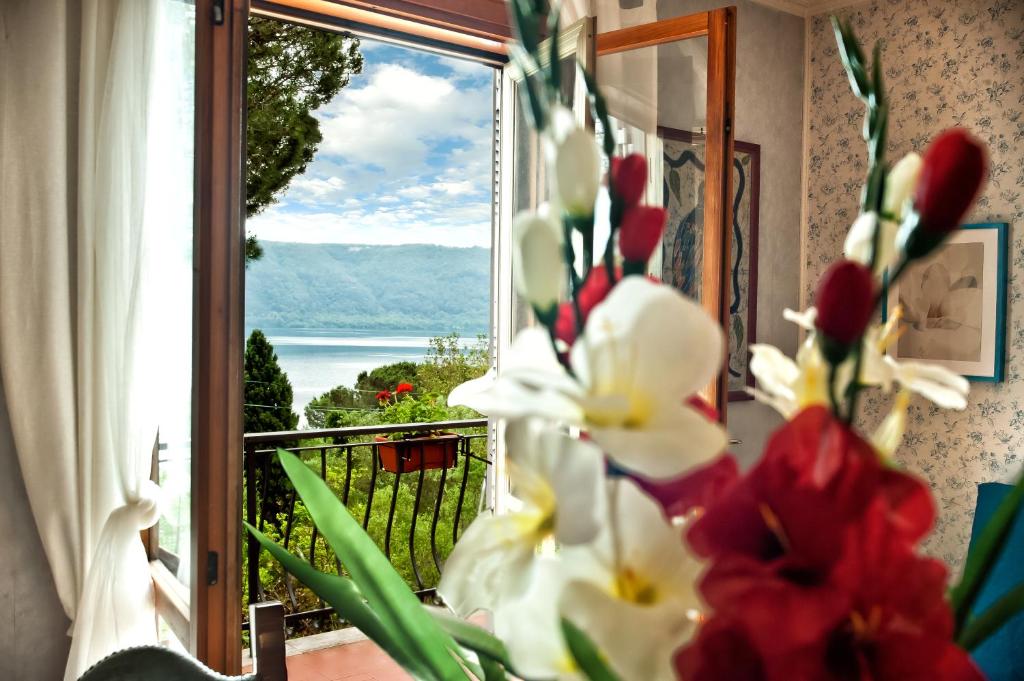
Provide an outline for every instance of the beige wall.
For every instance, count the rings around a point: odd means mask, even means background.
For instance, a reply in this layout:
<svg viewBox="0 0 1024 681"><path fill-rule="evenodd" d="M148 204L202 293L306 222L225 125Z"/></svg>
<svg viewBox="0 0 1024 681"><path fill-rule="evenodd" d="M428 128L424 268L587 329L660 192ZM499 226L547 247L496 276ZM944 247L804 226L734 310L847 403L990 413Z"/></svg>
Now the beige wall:
<svg viewBox="0 0 1024 681"><path fill-rule="evenodd" d="M994 480L1008 481L1020 474L1024 439L1024 329L1019 318L1024 308L1024 286L1014 278L1024 264L1024 152L1024 55L1019 38L1024 30L1024 3L1014 0L875 0L840 13L852 20L856 33L866 45L883 40L886 79L891 105L889 154L893 160L912 150L921 151L936 132L958 124L969 129L989 146L992 172L989 184L968 222L1008 222L1011 226L1010 272L1006 380L999 384L973 383L969 408L962 413L939 411L918 397L911 408L909 429L898 458L911 469L928 479L936 493L940 520L926 548L955 567L962 563L969 539L978 482ZM809 20L810 84L808 219L803 285L808 298L821 271L841 253L842 240L858 209L858 193L865 166L865 148L859 136L864 109L852 94L842 71L827 15ZM888 409L888 401L874 398L865 404L866 423L877 421Z"/></svg>
<svg viewBox="0 0 1024 681"><path fill-rule="evenodd" d="M0 529L4 533L0 543L0 679L7 681L46 681L62 678L70 642L67 633L69 623L60 604L28 504L15 453L3 390L0 385Z"/></svg>

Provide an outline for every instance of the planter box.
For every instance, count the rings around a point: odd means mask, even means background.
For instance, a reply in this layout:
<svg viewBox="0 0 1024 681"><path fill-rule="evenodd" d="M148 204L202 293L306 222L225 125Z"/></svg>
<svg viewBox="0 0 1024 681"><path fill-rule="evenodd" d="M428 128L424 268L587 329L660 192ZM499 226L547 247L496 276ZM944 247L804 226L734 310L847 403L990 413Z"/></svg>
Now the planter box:
<svg viewBox="0 0 1024 681"><path fill-rule="evenodd" d="M455 433L443 433L439 435L411 438L400 440L392 440L379 436L375 438L382 468L390 472L394 473L453 467L457 462L459 435ZM398 469L401 461L401 471Z"/></svg>

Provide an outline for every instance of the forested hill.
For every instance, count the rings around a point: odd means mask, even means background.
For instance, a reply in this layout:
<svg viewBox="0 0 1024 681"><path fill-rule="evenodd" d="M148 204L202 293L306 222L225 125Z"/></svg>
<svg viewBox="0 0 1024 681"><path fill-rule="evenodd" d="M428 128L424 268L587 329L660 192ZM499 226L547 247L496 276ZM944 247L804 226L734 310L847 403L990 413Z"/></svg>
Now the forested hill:
<svg viewBox="0 0 1024 681"><path fill-rule="evenodd" d="M489 322L490 269L489 250L482 248L458 248L416 244L391 246L371 245L285 243L260 240L265 253L260 260L249 264L246 274L246 326L268 328L344 328L435 332L460 331L465 335L486 331Z"/></svg>

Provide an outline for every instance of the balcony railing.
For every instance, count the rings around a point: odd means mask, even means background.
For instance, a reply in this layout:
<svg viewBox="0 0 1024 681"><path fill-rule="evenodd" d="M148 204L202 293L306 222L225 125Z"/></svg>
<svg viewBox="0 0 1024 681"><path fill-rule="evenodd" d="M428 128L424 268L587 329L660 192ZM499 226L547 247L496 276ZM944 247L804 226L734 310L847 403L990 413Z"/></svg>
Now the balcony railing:
<svg viewBox="0 0 1024 681"><path fill-rule="evenodd" d="M487 465L487 419L444 422L369 426L251 434L245 434L245 520L272 535L287 549L306 558L317 568L342 573L341 567L316 529L291 486L287 481L274 454L279 447L297 455L319 474L375 540L421 600L433 598L442 565L459 535L481 508ZM286 608L285 623L293 633L307 633L331 626L332 610L265 557L261 568L260 544L246 532L246 590L249 604L265 600L281 600ZM398 456L397 472L386 470L377 437L398 433L423 434L440 431L457 433L455 460L444 460L440 468L416 470L414 460ZM422 443L404 445L406 449L423 456Z"/></svg>

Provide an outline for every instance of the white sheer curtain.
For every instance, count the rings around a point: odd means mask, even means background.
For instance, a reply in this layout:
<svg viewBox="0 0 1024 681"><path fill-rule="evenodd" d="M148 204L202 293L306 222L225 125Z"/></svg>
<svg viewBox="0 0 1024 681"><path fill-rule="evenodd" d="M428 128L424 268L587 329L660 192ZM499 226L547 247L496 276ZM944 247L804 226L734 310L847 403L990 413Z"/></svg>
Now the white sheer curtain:
<svg viewBox="0 0 1024 681"><path fill-rule="evenodd" d="M152 585L139 531L157 521L157 488L149 480L152 451L157 434L156 330L153 267L159 253L156 196L146 170L161 161L150 152L161 131L153 129L157 27L166 17L161 0L13 0L0 7L5 35L0 61L3 95L0 112L0 373L6 391L16 448L31 506L65 611L72 622L72 646L64 679L72 680L99 658L121 647L156 641Z"/></svg>

